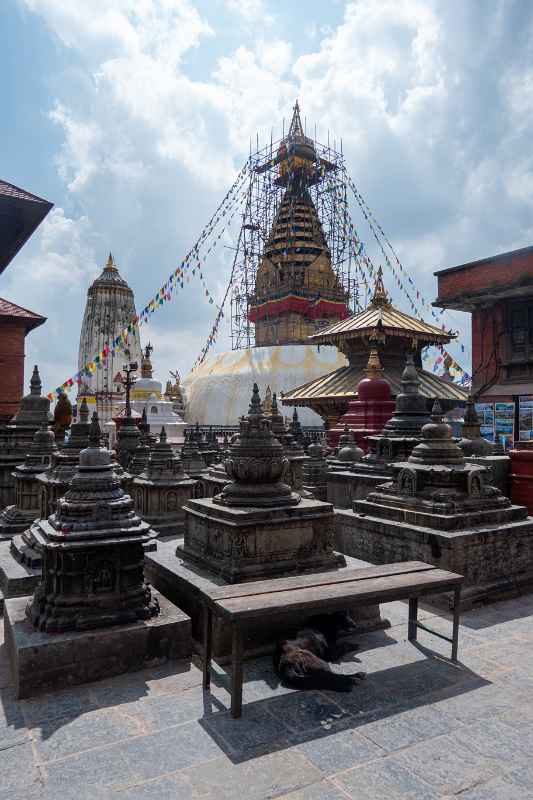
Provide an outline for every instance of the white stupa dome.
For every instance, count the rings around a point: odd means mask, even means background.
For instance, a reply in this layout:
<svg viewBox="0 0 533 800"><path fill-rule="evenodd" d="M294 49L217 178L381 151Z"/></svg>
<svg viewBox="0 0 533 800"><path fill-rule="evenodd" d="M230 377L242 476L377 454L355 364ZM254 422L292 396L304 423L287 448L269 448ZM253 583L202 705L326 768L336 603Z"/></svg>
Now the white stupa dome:
<svg viewBox="0 0 533 800"><path fill-rule="evenodd" d="M243 414L247 413L251 388L255 381L263 398L268 385L279 396L283 392L348 364L345 358L335 347L323 347L319 349L314 345L286 345L261 347L224 352L208 358L196 369L188 374L183 384L186 395L187 418L190 423L229 425L235 425ZM309 409L301 408L299 412L300 422L305 425L323 425L319 415Z"/></svg>

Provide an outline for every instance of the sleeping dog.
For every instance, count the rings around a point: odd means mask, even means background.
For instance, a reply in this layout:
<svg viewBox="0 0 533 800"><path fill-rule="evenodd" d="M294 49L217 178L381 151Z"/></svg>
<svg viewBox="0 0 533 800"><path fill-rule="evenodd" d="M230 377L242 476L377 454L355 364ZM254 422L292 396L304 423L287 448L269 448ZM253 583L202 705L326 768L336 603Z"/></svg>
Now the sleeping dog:
<svg viewBox="0 0 533 800"><path fill-rule="evenodd" d="M327 689L335 691L349 691L366 676L363 671L348 675L333 672L328 661L338 661L344 654L355 651L358 646L344 642L339 643L338 639L353 632L355 624L345 611L333 614L316 616L310 619L305 627L298 631L296 638L284 640L278 643L274 655L274 669L284 685L300 689Z"/></svg>

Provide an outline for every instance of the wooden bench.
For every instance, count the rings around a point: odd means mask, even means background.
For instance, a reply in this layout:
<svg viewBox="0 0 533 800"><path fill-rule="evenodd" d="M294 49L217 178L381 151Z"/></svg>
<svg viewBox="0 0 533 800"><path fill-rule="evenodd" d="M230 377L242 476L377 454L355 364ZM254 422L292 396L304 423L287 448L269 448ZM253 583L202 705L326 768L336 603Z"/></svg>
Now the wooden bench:
<svg viewBox="0 0 533 800"><path fill-rule="evenodd" d="M263 624L268 624L268 617L285 612L303 611L326 613L365 605L409 599L408 628L408 640L416 640L418 627L452 643L452 660L457 661L460 597L463 576L436 568L422 562L402 562L394 564L357 569L342 569L338 571L228 585L202 595L204 606L203 663L203 686L209 690L212 649L213 615L222 617L232 625L232 636L231 713L234 718L242 715L243 655L242 624L254 619ZM454 591L453 633L451 638L432 630L418 621L418 599L426 595L450 590Z"/></svg>

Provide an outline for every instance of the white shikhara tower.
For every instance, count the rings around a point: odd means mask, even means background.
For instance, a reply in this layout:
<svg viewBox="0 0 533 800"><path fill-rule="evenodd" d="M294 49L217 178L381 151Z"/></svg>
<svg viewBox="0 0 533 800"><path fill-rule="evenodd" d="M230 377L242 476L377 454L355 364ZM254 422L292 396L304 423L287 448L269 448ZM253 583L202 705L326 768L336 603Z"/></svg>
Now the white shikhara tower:
<svg viewBox="0 0 533 800"><path fill-rule="evenodd" d="M113 342L131 322L136 315L133 291L119 273L110 253L108 260L101 274L88 289L87 301L81 330L78 361L78 369L82 370L107 345L111 348ZM91 376L83 374L78 397L86 397L89 404L95 404L101 422L110 421L114 405L123 398L122 369L125 363L135 361L141 364L142 354L138 327L134 326L123 349L117 348L115 352L110 352L105 360L98 366Z"/></svg>

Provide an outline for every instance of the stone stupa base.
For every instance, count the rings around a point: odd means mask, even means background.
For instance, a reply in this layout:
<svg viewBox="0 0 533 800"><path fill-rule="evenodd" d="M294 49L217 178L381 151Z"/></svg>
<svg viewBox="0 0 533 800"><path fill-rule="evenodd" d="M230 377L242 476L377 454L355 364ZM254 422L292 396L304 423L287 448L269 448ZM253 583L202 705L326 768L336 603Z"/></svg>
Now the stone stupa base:
<svg viewBox="0 0 533 800"><path fill-rule="evenodd" d="M366 470L359 470L356 463L351 470L332 472L327 474L327 500L336 508L351 508L353 501L366 498L369 493L375 490L377 486L390 480L391 476L387 473L385 468L376 471Z"/></svg>
<svg viewBox="0 0 533 800"><path fill-rule="evenodd" d="M381 518L348 510L335 511L337 547L345 554L377 564L419 560L465 576L461 597L461 608L466 609L478 603L485 603L533 591L533 517L523 518L521 507L511 506L507 511L507 521L492 526L484 524L460 530L438 530L439 517L435 516L435 527L426 527L394 519ZM427 601L449 610L454 597L444 594L432 596ZM466 514L463 519L468 522Z"/></svg>
<svg viewBox="0 0 533 800"><path fill-rule="evenodd" d="M26 607L31 597L19 597L6 600L4 606L5 640L15 685L16 697L20 699L70 686L77 685L136 670L160 661L190 657L192 650L190 618L163 596L153 593L159 599L161 610L159 616L125 625L118 625L87 631L48 634L34 629L26 615Z"/></svg>
<svg viewBox="0 0 533 800"><path fill-rule="evenodd" d="M175 544L171 542L159 542L157 551L146 555L145 560L145 575L152 585L160 592L185 611L192 619L192 635L195 642L195 649L200 653L203 631L203 606L201 595L215 593L218 587L228 585L227 581L195 563L176 556ZM253 657L273 652L274 646L278 640L294 634L312 614L304 612L294 612L276 618L268 617L268 625L263 626L253 623L244 632L246 657ZM389 628L391 622L381 618L379 605L375 604L352 610L348 609L357 625L356 633L362 633ZM222 664L231 658L231 626L215 618L213 622L213 656ZM353 558L346 559L336 554L345 566L353 568L359 566Z"/></svg>
<svg viewBox="0 0 533 800"><path fill-rule="evenodd" d="M305 498L295 505L276 505L271 508L221 505L209 499L190 500L185 507L186 522L183 546L178 548L178 555L195 562L229 583L238 583L248 580L258 580L309 571L316 572L345 566L343 555L333 552L334 532L334 518L331 504Z"/></svg>

